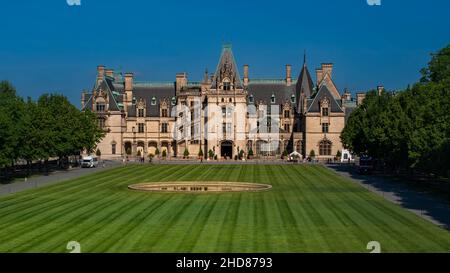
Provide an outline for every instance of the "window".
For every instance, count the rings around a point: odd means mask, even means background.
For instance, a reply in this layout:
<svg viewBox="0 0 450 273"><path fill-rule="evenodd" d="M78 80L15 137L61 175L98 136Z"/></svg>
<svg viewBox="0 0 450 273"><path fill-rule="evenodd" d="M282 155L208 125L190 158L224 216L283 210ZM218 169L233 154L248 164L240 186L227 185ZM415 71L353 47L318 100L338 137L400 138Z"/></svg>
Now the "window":
<svg viewBox="0 0 450 273"><path fill-rule="evenodd" d="M191 101L190 103L190 107L194 107L194 101Z"/></svg>
<svg viewBox="0 0 450 273"><path fill-rule="evenodd" d="M227 113L227 111L226 107L222 107L222 116L225 117Z"/></svg>
<svg viewBox="0 0 450 273"><path fill-rule="evenodd" d="M175 106L176 104L176 97L172 97L172 106Z"/></svg>
<svg viewBox="0 0 450 273"><path fill-rule="evenodd" d="M161 112L161 116L164 117L168 117L168 109L162 109Z"/></svg>
<svg viewBox="0 0 450 273"><path fill-rule="evenodd" d="M98 103L97 102L96 107L97 112L104 112L106 109L106 104L104 103Z"/></svg>
<svg viewBox="0 0 450 273"><path fill-rule="evenodd" d="M327 108L322 108L322 116L329 116L329 109Z"/></svg>
<svg viewBox="0 0 450 273"><path fill-rule="evenodd" d="M168 133L168 124L166 123L162 123L161 126L161 133Z"/></svg>
<svg viewBox="0 0 450 273"><path fill-rule="evenodd" d="M138 109L138 117L144 117L144 109Z"/></svg>
<svg viewBox="0 0 450 273"><path fill-rule="evenodd" d="M254 99L253 95L250 95L249 98L249 103L253 104L254 103Z"/></svg>
<svg viewBox="0 0 450 273"><path fill-rule="evenodd" d="M291 98L291 103L295 104L294 103L296 102L296 98L295 95L292 95Z"/></svg>
<svg viewBox="0 0 450 273"><path fill-rule="evenodd" d="M231 90L231 86L230 82L224 82L223 85L223 89L224 91L228 91Z"/></svg>
<svg viewBox="0 0 450 273"><path fill-rule="evenodd" d="M290 125L288 124L284 124L284 128L285 132L288 132L289 134L290 130Z"/></svg>
<svg viewBox="0 0 450 273"><path fill-rule="evenodd" d="M284 118L289 118L290 116L290 111L289 110L285 110L284 113Z"/></svg>
<svg viewBox="0 0 450 273"><path fill-rule="evenodd" d="M274 104L276 103L275 95L272 95L271 99L271 103Z"/></svg>
<svg viewBox="0 0 450 273"><path fill-rule="evenodd" d="M322 123L322 133L329 133L329 123Z"/></svg>
<svg viewBox="0 0 450 273"><path fill-rule="evenodd" d="M138 126L138 133L144 133L144 123L139 123Z"/></svg>
<svg viewBox="0 0 450 273"><path fill-rule="evenodd" d="M319 154L323 156L330 156L331 154L331 150L332 146L331 142L327 140L324 140L320 142L319 147Z"/></svg>
<svg viewBox="0 0 450 273"><path fill-rule="evenodd" d="M229 102L232 103L232 98L229 98Z"/></svg>
<svg viewBox="0 0 450 273"><path fill-rule="evenodd" d="M154 96L151 101L151 105L154 105L152 106L156 105L156 99Z"/></svg>
<svg viewBox="0 0 450 273"><path fill-rule="evenodd" d="M99 119L98 120L98 125L101 129L105 128L105 119L101 118Z"/></svg>
<svg viewBox="0 0 450 273"><path fill-rule="evenodd" d="M114 142L112 145L112 155L115 155L116 153L116 145Z"/></svg>

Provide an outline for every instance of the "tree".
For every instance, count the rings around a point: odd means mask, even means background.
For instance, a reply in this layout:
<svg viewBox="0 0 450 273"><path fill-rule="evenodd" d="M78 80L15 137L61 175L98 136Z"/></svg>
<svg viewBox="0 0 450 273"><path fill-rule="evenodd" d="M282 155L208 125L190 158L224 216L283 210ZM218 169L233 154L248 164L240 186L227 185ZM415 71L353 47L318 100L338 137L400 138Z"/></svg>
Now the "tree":
<svg viewBox="0 0 450 273"><path fill-rule="evenodd" d="M342 153L339 149L336 155L336 158L339 159L342 157Z"/></svg>
<svg viewBox="0 0 450 273"><path fill-rule="evenodd" d="M99 149L96 150L96 155L97 157L101 157L101 150Z"/></svg>
<svg viewBox="0 0 450 273"><path fill-rule="evenodd" d="M160 155L160 152L158 148L156 148L155 152L155 156L159 157L158 156Z"/></svg>
<svg viewBox="0 0 450 273"><path fill-rule="evenodd" d="M165 150L163 150L162 155L163 158L166 158L167 156L167 151Z"/></svg>
<svg viewBox="0 0 450 273"><path fill-rule="evenodd" d="M189 152L187 148L186 147L183 154L184 158L188 158L189 156Z"/></svg>
<svg viewBox="0 0 450 273"><path fill-rule="evenodd" d="M213 150L210 149L208 152L208 155L210 159L213 159L215 154Z"/></svg>
<svg viewBox="0 0 450 273"><path fill-rule="evenodd" d="M248 157L253 157L254 153L251 147L250 148L248 152Z"/></svg>
<svg viewBox="0 0 450 273"><path fill-rule="evenodd" d="M436 53L431 55L432 57L431 61L429 62L428 67L421 70L422 77L421 80L422 83L426 83L433 82L437 83L449 78L450 73L450 44Z"/></svg>
<svg viewBox="0 0 450 273"><path fill-rule="evenodd" d="M309 154L309 157L313 159L314 157L315 159L315 151L313 150L311 150Z"/></svg>
<svg viewBox="0 0 450 273"><path fill-rule="evenodd" d="M200 158L204 156L202 149L200 147L198 154L198 155Z"/></svg>
<svg viewBox="0 0 450 273"><path fill-rule="evenodd" d="M126 150L126 154L129 156L132 154L132 150L129 146Z"/></svg>

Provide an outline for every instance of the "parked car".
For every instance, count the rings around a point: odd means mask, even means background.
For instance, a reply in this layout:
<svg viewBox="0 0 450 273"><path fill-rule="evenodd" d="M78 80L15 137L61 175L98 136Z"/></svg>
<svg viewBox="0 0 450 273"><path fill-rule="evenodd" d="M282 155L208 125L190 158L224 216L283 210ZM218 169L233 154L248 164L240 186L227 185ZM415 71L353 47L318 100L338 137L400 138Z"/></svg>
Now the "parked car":
<svg viewBox="0 0 450 273"><path fill-rule="evenodd" d="M374 166L374 160L370 157L366 156L362 156L359 160L358 168L358 172L361 174L370 174L373 172Z"/></svg>
<svg viewBox="0 0 450 273"><path fill-rule="evenodd" d="M98 163L98 158L94 156L86 156L88 157L83 157L81 164L81 167L84 168L93 168L97 167L99 162Z"/></svg>

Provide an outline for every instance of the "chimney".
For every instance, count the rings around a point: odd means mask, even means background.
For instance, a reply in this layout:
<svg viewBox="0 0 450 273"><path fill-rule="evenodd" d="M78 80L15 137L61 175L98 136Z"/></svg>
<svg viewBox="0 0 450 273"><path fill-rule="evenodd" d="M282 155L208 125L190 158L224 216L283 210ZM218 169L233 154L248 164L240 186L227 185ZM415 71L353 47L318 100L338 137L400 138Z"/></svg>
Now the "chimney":
<svg viewBox="0 0 450 273"><path fill-rule="evenodd" d="M316 83L317 87L321 82L323 79L323 70L321 69L316 69L316 76L317 84Z"/></svg>
<svg viewBox="0 0 450 273"><path fill-rule="evenodd" d="M322 66L323 75L324 77L327 73L331 79L332 77L333 64L331 63L323 63Z"/></svg>
<svg viewBox="0 0 450 273"><path fill-rule="evenodd" d="M114 70L112 69L106 69L105 72L106 76L113 78L114 78Z"/></svg>
<svg viewBox="0 0 450 273"><path fill-rule="evenodd" d="M349 101L351 101L351 94L347 88L346 88L344 93L343 96L344 100Z"/></svg>
<svg viewBox="0 0 450 273"><path fill-rule="evenodd" d="M244 86L248 86L249 80L249 65L244 65Z"/></svg>
<svg viewBox="0 0 450 273"><path fill-rule="evenodd" d="M134 74L132 73L125 73L125 94L126 96L125 101L125 105L130 106L131 106L133 97L133 82Z"/></svg>
<svg viewBox="0 0 450 273"><path fill-rule="evenodd" d="M366 94L364 93L358 93L356 94L357 102L357 106L360 106L363 102L366 96Z"/></svg>
<svg viewBox="0 0 450 273"><path fill-rule="evenodd" d="M291 86L292 82L292 66L290 65L286 65L286 82L287 86Z"/></svg>
<svg viewBox="0 0 450 273"><path fill-rule="evenodd" d="M105 67L106 66L100 65L98 66L97 67L97 84L98 86L103 79L104 79L105 73Z"/></svg>
<svg viewBox="0 0 450 273"><path fill-rule="evenodd" d="M377 86L378 95L381 96L384 91L384 86Z"/></svg>
<svg viewBox="0 0 450 273"><path fill-rule="evenodd" d="M83 90L81 96L81 108L84 109L86 101L86 92L87 91Z"/></svg>
<svg viewBox="0 0 450 273"><path fill-rule="evenodd" d="M187 73L183 72L184 73L177 73L176 76L176 91L178 92L180 91L187 86L188 81L187 77Z"/></svg>

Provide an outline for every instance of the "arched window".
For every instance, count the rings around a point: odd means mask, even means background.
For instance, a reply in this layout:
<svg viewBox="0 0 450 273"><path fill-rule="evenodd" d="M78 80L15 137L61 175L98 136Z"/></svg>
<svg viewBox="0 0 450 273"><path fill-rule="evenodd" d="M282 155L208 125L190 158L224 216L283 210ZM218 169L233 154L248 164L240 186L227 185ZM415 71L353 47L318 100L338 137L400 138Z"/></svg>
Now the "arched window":
<svg viewBox="0 0 450 273"><path fill-rule="evenodd" d="M319 145L319 154L322 156L331 156L332 150L331 152L332 146L332 145L331 141L327 140L322 140Z"/></svg>

